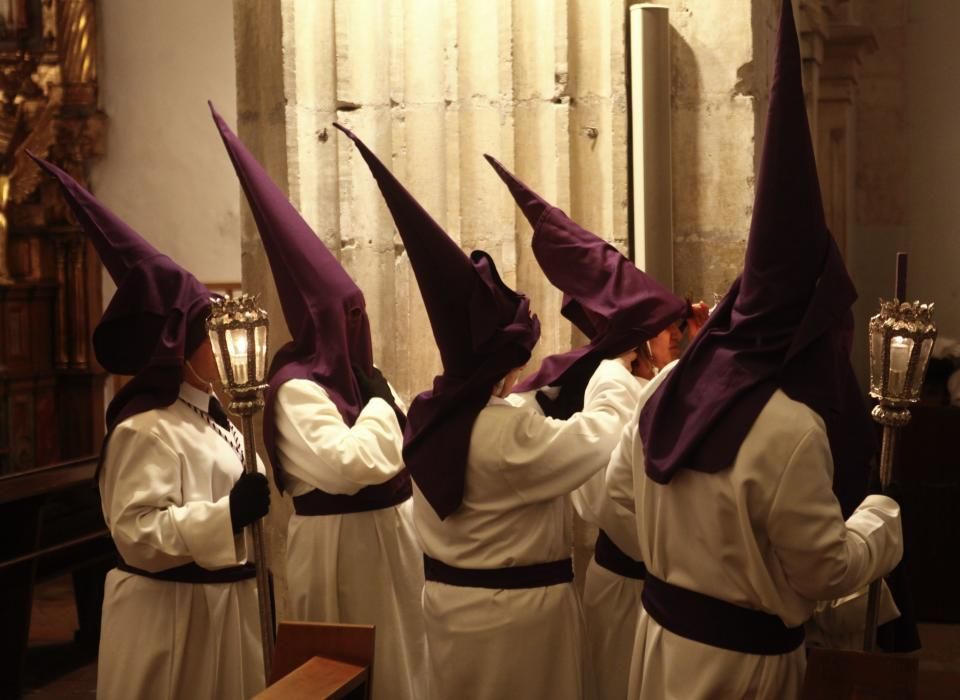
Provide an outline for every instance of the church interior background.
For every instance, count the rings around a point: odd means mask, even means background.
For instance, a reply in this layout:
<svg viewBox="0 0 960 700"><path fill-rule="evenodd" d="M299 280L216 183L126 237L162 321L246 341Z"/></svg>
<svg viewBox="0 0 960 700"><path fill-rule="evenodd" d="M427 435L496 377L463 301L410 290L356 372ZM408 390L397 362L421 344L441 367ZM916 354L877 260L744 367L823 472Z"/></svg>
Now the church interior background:
<svg viewBox="0 0 960 700"><path fill-rule="evenodd" d="M489 152L587 228L600 233L686 297L712 301L738 274L751 213L780 0L661 0L659 8L637 8L628 0L186 0L2 0L0 4L0 522L0 658L4 658L0 697L90 697L103 575L114 559L91 479L103 430L103 406L122 381L98 368L88 341L110 283L56 190L25 157L28 149L61 165L154 243L215 289L257 291L276 319L280 309L260 240L208 115L207 99L215 104L365 291L378 362L406 399L427 387L440 366L414 280L389 214L357 154L331 126L338 120L362 136L463 248L490 251L510 284L526 292L545 326L532 364L578 340L569 323L559 321L560 294L544 279L529 248L529 226L481 155ZM895 252L909 252L909 298L935 302L941 339L920 405L899 449L905 528L927 673L960 674L960 604L953 590L960 517L951 505L960 495L960 381L959 267L960 95L958 91L960 4L951 0L794 0L803 48L805 90L827 217L859 291L854 359L862 381L866 378L866 320L892 291ZM288 503L269 515L271 561L281 562ZM596 534L574 523L581 566ZM284 606L283 567L274 567L280 611ZM286 330L275 322L273 348Z"/></svg>

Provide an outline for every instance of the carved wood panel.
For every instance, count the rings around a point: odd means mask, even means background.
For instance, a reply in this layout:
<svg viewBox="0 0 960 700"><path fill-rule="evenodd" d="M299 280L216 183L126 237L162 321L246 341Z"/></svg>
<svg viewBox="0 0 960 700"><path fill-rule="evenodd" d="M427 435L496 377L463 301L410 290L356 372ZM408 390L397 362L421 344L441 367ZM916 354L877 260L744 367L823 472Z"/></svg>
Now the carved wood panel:
<svg viewBox="0 0 960 700"><path fill-rule="evenodd" d="M32 7L30 19L13 27L0 27L0 331L0 472L19 471L97 452L103 432L103 370L93 361L90 342L93 326L101 313L101 271L99 261L65 204L57 186L38 170L26 150L50 159L85 184L91 160L102 153L104 117L97 109L95 0L28 0L17 7Z"/></svg>

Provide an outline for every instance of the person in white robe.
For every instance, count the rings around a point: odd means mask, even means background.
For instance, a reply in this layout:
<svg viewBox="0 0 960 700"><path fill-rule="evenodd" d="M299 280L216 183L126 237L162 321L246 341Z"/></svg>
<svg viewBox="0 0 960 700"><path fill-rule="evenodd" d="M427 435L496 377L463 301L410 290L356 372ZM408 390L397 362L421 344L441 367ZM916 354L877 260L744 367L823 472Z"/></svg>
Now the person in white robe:
<svg viewBox="0 0 960 700"><path fill-rule="evenodd" d="M287 574L289 603L294 619L376 624L376 644L373 693L375 697L420 698L425 696L426 647L420 601L423 584L422 555L415 535L411 497L395 505L361 512L320 515L291 514L287 534ZM385 483L403 470L402 451L403 437L394 408L381 398L371 398L353 425L348 427L321 385L307 380L290 380L280 387L276 401L277 448L285 475L285 488L295 499L317 489L333 494L355 494L363 488Z"/></svg>
<svg viewBox="0 0 960 700"><path fill-rule="evenodd" d="M544 359L538 372L524 381L507 400L557 419L567 419L582 409L586 376L603 358L627 346L637 349L637 357L631 368L641 389L658 370L680 354L681 326L689 318L692 332L706 319L706 305L685 302L658 283L600 237L578 225L562 211L547 202L490 156L485 156L513 196L533 228L532 249L537 260L550 282L565 294L561 312L590 340L586 346ZM586 644L592 672L591 689L600 700L622 699L626 693L645 570L637 543L635 515L607 497L604 470L599 470L569 497L579 517L599 530L594 551L585 571L582 592Z"/></svg>
<svg viewBox="0 0 960 700"><path fill-rule="evenodd" d="M99 477L105 519L124 565L107 574L98 665L97 695L102 699L149 698L172 700L192 697L233 699L250 698L264 688L257 588L248 556L254 549L231 526L230 494L242 473L242 437L234 427L213 426L207 410L212 394L184 382L174 405L137 414L117 425L108 441ZM194 583L150 577L191 563L213 572L234 569L242 578L234 582Z"/></svg>
<svg viewBox="0 0 960 700"><path fill-rule="evenodd" d="M416 526L424 552L433 559L455 568L491 570L566 560L572 548L565 523L568 495L602 469L625 421L631 416L641 387L621 360L608 360L601 362L586 390L583 410L565 421L545 417L536 411L515 406L495 395L477 417L471 438L463 503L455 513L442 522L426 500L415 496ZM572 582L518 589L459 586L427 580L423 597L430 657L431 698L467 697L478 698L527 697L576 698L593 696L581 610Z"/></svg>
<svg viewBox="0 0 960 700"><path fill-rule="evenodd" d="M823 422L815 412L778 390L760 413L730 468L712 475L686 470L664 487L643 475L643 448L635 421L628 424L606 471L608 492L619 505L637 514L640 554L649 572L669 582L737 605L773 613L789 627L804 625L822 601L850 595L893 568L903 554L899 506L886 496L870 495L846 522L832 490L834 468ZM642 611L637 629L628 698L645 698L798 697L805 669L805 649L802 644L789 654L745 654L697 642L671 632ZM637 413L673 368L673 364L646 388Z"/></svg>
<svg viewBox="0 0 960 700"><path fill-rule="evenodd" d="M636 513L640 550L647 569L628 692L630 698L799 698L805 669L804 627L820 601L847 597L892 570L902 555L901 513L895 501L883 495L866 496L845 520L840 499L849 500L860 480L861 494L866 491L865 466L876 449L876 436L849 361L856 293L824 218L806 112L799 45L790 0L784 0L755 204L742 273L680 360L648 386L606 473L611 497Z"/></svg>
<svg viewBox="0 0 960 700"><path fill-rule="evenodd" d="M102 700L202 698L240 700L252 697L265 687L255 569L249 559L243 528L267 514L270 488L261 468L245 473L243 441L211 391L218 372L206 328L213 295L193 275L154 248L61 169L37 157L40 167L59 180L64 196L118 288L94 331L93 344L98 362L111 373L133 376L112 399L106 413L107 432L97 472L105 521L118 551L118 565L106 577L98 661L97 696Z"/></svg>
<svg viewBox="0 0 960 700"><path fill-rule="evenodd" d="M289 609L295 620L375 625L372 697L413 700L426 696L426 647L420 599L423 585L422 555L414 533L410 480L402 457L404 412L401 402L373 362L372 339L362 291L211 105L212 115L252 210L276 283L281 306L293 340L278 351L270 370L264 417L264 439L279 487L293 498L294 510L287 528L287 577Z"/></svg>
<svg viewBox="0 0 960 700"><path fill-rule="evenodd" d="M429 698L580 698L592 695L586 663L581 610L574 588L570 544L565 525L569 493L602 469L640 390L629 368L636 354L627 346L598 365L588 378L579 412L565 420L546 417L536 411L517 407L505 400L539 337L539 321L530 315L528 300L502 283L491 256L476 250L468 258L356 135L337 125L356 145L377 182L396 223L424 301L444 369L430 391L420 394L411 404L404 448L405 461L414 478L414 514L417 534L424 553L423 615L427 626Z"/></svg>

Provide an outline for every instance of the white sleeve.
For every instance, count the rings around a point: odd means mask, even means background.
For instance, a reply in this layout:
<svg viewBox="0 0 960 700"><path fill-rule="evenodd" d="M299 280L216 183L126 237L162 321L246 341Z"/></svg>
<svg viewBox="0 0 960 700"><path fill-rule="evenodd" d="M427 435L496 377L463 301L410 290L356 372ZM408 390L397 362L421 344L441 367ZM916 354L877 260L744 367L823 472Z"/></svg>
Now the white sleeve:
<svg viewBox="0 0 960 700"><path fill-rule="evenodd" d="M866 586L849 595L829 601L822 601L818 603L811 618L807 621L806 626L809 637L807 641L817 646L835 649L861 649L865 630L868 590ZM885 581L881 580L881 590L878 623L882 625L899 617L900 612Z"/></svg>
<svg viewBox="0 0 960 700"><path fill-rule="evenodd" d="M618 505L630 512L636 514L636 508L634 494L634 464L635 444L638 440L638 429L637 414L633 413L633 419L625 425L620 435L620 439L611 456L610 461L604 473L604 484L606 495ZM642 449L638 444L637 449L640 453L641 463L638 468L643 469L642 458Z"/></svg>
<svg viewBox="0 0 960 700"><path fill-rule="evenodd" d="M635 473L643 474L645 470L643 449L639 434L639 418L643 408L647 402L669 375L677 364L676 359L663 368L657 375L644 386L630 420L624 427L617 445L613 452L605 473L605 484L607 496L617 504L631 513L636 514L634 487Z"/></svg>
<svg viewBox="0 0 960 700"><path fill-rule="evenodd" d="M606 465L620 430L632 413L641 389L635 378L618 360L605 360L598 367L586 389L583 410L565 421L548 418L527 409L520 420L505 422L498 439L503 475L510 486L523 502L537 502L569 494Z"/></svg>
<svg viewBox="0 0 960 700"><path fill-rule="evenodd" d="M403 435L393 408L382 399L373 398L364 407L353 426L347 426L336 406L321 386L310 380L291 380L281 385L276 398L277 445L284 472L321 490L336 494L354 494L364 487L386 482L403 469L402 451Z"/></svg>
<svg viewBox="0 0 960 700"><path fill-rule="evenodd" d="M131 566L154 572L193 562L206 569L219 569L243 563L245 552L242 536L233 534L230 516L229 494L215 501L182 501L181 470L189 467L177 453L156 435L120 424L110 436L100 477L103 506L112 537L122 558Z"/></svg>
<svg viewBox="0 0 960 700"><path fill-rule="evenodd" d="M833 463L827 436L821 428L816 427L807 432L797 445L782 476L767 519L767 530L770 540L790 584L799 594L811 600L829 600L849 595L892 570L901 557L903 548L899 505L890 498L879 495L868 496L845 523L842 517L839 504L832 490Z"/></svg>

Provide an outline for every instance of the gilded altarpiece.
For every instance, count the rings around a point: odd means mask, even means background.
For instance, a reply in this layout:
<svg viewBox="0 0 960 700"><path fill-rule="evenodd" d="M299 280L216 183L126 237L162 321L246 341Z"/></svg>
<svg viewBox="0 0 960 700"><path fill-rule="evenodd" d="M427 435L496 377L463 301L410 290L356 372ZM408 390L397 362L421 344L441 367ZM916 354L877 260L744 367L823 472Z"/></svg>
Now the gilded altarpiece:
<svg viewBox="0 0 960 700"><path fill-rule="evenodd" d="M96 453L103 433L103 370L96 364L90 345L91 332L101 310L101 271L97 256L69 212L55 184L41 174L27 152L51 159L85 184L91 160L102 152L104 119L97 107L95 8L93 0L0 0L0 310L0 476Z"/></svg>

